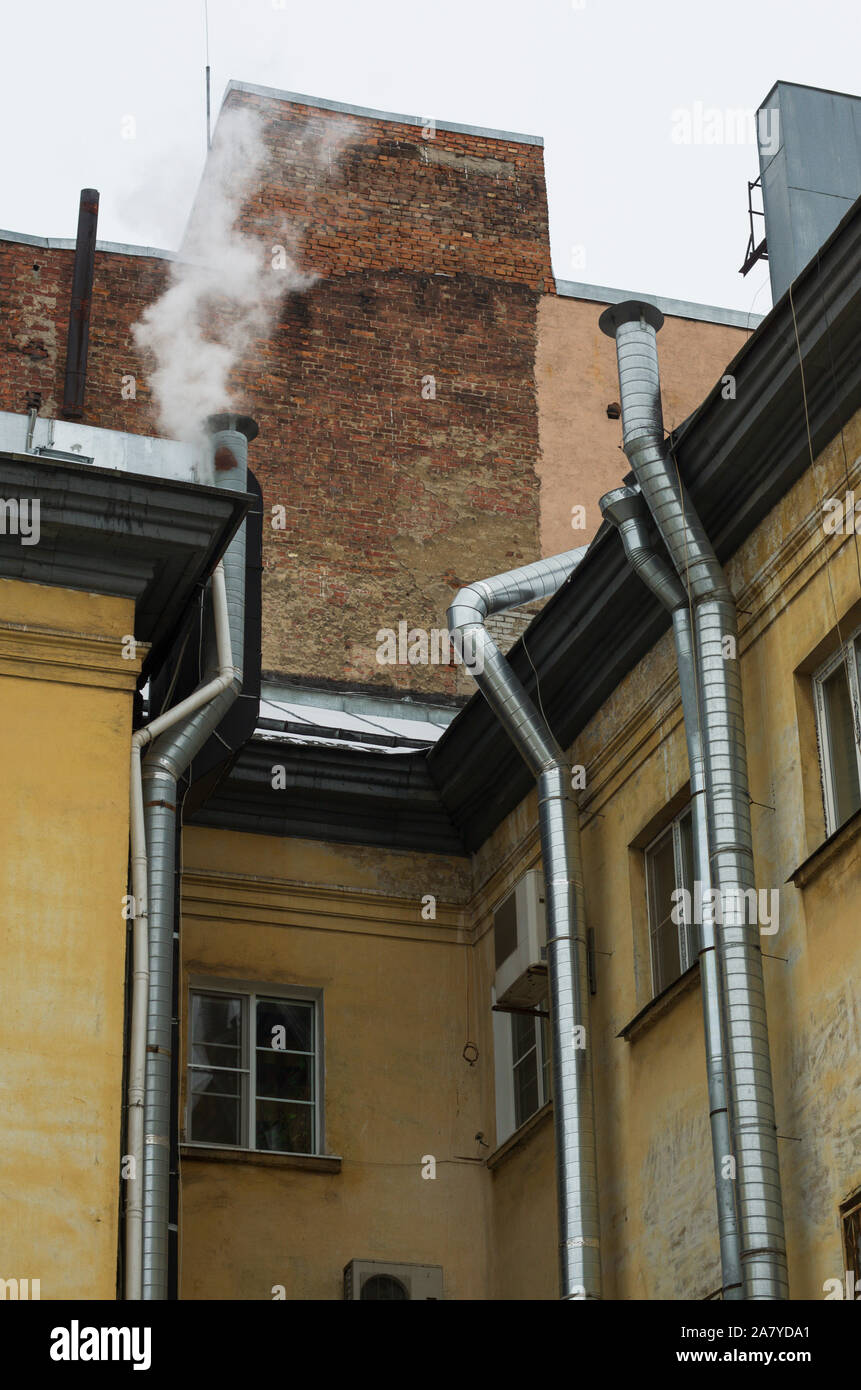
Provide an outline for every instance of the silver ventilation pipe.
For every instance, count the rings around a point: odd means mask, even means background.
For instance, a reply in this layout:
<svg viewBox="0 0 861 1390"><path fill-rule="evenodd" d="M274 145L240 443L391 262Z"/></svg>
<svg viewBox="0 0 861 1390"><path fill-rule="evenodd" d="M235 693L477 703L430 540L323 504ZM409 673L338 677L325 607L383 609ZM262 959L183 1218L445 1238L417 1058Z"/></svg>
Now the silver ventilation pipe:
<svg viewBox="0 0 861 1390"><path fill-rule="evenodd" d="M734 1181L727 1170L726 1157L733 1153L725 1069L723 1009L713 907L705 776L698 706L691 618L687 595L669 564L656 552L648 526L649 513L639 489L620 487L600 498L601 514L617 528L630 566L672 616L691 785L694 879L702 885L703 919L698 931L698 955L700 966L708 1092L724 1300L738 1300L744 1296Z"/></svg>
<svg viewBox="0 0 861 1390"><path fill-rule="evenodd" d="M789 1295L771 1065L758 923L747 923L746 908L755 887L746 754L735 603L721 567L664 440L656 336L664 317L652 304L628 301L606 308L599 321L600 329L616 341L621 396L624 450L693 609L700 720L706 780L712 872L720 897L722 920L720 935L730 1080L730 1099L745 1296L750 1299L781 1300ZM724 655L725 639L730 639L731 655Z"/></svg>
<svg viewBox="0 0 861 1390"><path fill-rule="evenodd" d="M601 1299L600 1247L585 914L578 814L571 790L570 768L544 720L537 712L524 687L483 626L490 614L554 594L584 556L584 547L470 585L459 591L448 611L448 625L481 692L537 780L540 834L547 905L547 955L549 980L558 1207L561 1295L566 1300Z"/></svg>
<svg viewBox="0 0 861 1390"><path fill-rule="evenodd" d="M142 771L148 863L149 986L145 1104L143 1224L143 1300L164 1300L167 1296L171 1110L173 958L174 954L177 805L177 784L242 690L244 645L246 526L244 520L223 556L233 679L215 698L156 739L144 761ZM248 442L257 436L257 426L251 418L225 414L209 418L216 486L239 492L246 491ZM210 641L201 685L206 685L217 668L216 645Z"/></svg>

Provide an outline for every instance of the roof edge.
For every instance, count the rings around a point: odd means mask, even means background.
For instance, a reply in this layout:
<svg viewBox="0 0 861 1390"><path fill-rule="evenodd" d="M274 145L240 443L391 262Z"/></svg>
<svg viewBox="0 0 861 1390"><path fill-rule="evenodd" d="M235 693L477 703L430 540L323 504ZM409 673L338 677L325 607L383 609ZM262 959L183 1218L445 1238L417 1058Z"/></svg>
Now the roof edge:
<svg viewBox="0 0 861 1390"><path fill-rule="evenodd" d="M225 89L222 106L232 91L338 112L359 117L405 125L425 126L432 119L436 129L486 138L543 147L544 143L543 137L451 122L429 117L423 117L394 113L263 86L231 79Z"/></svg>
<svg viewBox="0 0 861 1390"><path fill-rule="evenodd" d="M752 331L763 321L764 316L739 310L707 305L632 291L556 279L557 297L573 298L605 304L616 304L631 299L635 299L653 304L666 315L730 326Z"/></svg>
<svg viewBox="0 0 861 1390"><path fill-rule="evenodd" d="M0 229L0 242L20 243L46 249L74 250L76 246L75 238L61 238L43 237ZM129 244L100 241L95 244L97 251L109 253L170 260L178 259L176 252L153 247L146 247Z"/></svg>

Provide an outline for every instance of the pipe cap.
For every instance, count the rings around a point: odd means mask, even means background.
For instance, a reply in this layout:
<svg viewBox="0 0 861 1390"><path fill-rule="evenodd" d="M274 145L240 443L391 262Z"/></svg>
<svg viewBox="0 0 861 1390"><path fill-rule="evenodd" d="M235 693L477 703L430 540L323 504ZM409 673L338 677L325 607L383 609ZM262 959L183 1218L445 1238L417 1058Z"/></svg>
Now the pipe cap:
<svg viewBox="0 0 861 1390"><path fill-rule="evenodd" d="M664 323L664 316L657 306L645 300L632 299L608 306L599 317L599 327L603 333L615 339L617 328L623 323L639 321L642 317L657 333Z"/></svg>
<svg viewBox="0 0 861 1390"><path fill-rule="evenodd" d="M220 433L226 431L234 431L243 434L248 442L254 441L259 432L259 427L252 417L226 412L211 415L207 417L206 424L207 431L211 434Z"/></svg>

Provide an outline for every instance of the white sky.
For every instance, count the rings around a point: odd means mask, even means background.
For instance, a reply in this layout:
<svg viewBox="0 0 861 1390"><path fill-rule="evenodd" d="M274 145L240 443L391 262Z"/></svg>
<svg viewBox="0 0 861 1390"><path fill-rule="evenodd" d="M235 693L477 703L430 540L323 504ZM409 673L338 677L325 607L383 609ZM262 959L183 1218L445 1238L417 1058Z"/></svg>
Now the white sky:
<svg viewBox="0 0 861 1390"><path fill-rule="evenodd" d="M755 109L777 79L857 93L860 22L857 0L619 0L278 0L208 0L214 120L229 78L394 112L544 136L554 270L557 277L763 313L771 305L765 264L744 279L738 273L748 237L746 181L759 173L754 144L678 144L673 139L673 113L684 108ZM205 144L203 0L44 0L36 5L3 0L0 63L0 128L3 132L4 177L0 183L0 227L19 232L73 238L81 186L101 189L99 239L173 248L178 244L202 165ZM136 139L122 139L123 117L135 117Z"/></svg>

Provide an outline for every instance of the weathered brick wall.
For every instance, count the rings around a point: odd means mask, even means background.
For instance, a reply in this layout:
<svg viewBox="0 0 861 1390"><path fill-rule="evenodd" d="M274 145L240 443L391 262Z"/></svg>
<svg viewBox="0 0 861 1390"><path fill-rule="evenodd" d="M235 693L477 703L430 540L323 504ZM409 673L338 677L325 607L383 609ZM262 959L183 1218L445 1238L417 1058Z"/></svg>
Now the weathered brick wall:
<svg viewBox="0 0 861 1390"><path fill-rule="evenodd" d="M552 285L541 147L439 131L428 140L417 127L320 111L234 91L227 106L248 106L263 117L270 158L266 182L244 213L243 228L280 245L290 225L302 224L301 263L322 276L306 293L288 298L277 329L242 373L243 403L262 425L254 456L267 504L286 507L287 529L266 532L263 669L435 691L471 690L471 683L453 668L378 664L377 632L406 620L411 628L443 628L448 603L459 584L538 555L537 412L534 371L538 298ZM312 164L313 131L339 131L348 141L323 187ZM435 399L422 398L422 380L433 375Z"/></svg>
<svg viewBox="0 0 861 1390"><path fill-rule="evenodd" d="M26 411L26 392L31 389L43 392L42 416L57 418L62 408L68 323L74 255L72 250L34 246L23 243L0 242L0 300L4 306L0 342L0 409L17 412ZM96 251L84 420L90 424L135 433L155 433L145 368L130 337L130 326L165 286L170 264L163 259ZM137 398L124 400L121 396L123 375L135 375Z"/></svg>
<svg viewBox="0 0 861 1390"><path fill-rule="evenodd" d="M538 425L534 370L538 299L552 287L541 147L438 130L426 140L420 128L232 92L227 107L250 107L262 118L269 159L261 185L242 211L241 228L268 246L283 244L320 277L306 293L287 297L269 339L257 343L235 377L236 404L257 418L261 432L251 451L267 505L286 508L286 529L265 528L263 668L272 672L440 692L471 691L472 683L454 668L377 663L378 629L442 628L451 595L461 583L532 560L539 554ZM168 261L98 252L96 263L85 418L89 423L140 433L156 433L144 363L130 338L131 325L168 282ZM2 247L3 300L11 305L0 379L0 407L23 412L28 387L43 390L43 414L57 415L61 404L73 252L6 243ZM317 143L331 130L349 141L321 185ZM137 399L122 400L121 383L127 373L136 376ZM422 378L435 378L435 398L422 398Z"/></svg>

